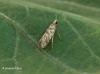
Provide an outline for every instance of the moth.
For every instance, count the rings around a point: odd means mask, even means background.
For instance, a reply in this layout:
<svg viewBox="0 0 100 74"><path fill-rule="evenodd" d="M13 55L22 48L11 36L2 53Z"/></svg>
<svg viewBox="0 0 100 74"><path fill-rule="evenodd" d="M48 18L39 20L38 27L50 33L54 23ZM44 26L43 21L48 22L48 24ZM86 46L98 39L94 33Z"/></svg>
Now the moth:
<svg viewBox="0 0 100 74"><path fill-rule="evenodd" d="M58 23L58 18L63 12L62 13L61 12L57 18L56 16L56 19L55 20L48 28L39 41L38 44L39 47L44 48L49 44L52 39L52 49L53 47L53 40L56 29L56 27Z"/></svg>

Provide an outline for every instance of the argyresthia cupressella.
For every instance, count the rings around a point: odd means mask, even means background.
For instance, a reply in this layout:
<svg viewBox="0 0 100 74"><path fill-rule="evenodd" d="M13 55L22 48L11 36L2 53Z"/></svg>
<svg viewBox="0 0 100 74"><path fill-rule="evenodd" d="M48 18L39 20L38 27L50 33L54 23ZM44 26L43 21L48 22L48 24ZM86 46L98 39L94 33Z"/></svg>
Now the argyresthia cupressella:
<svg viewBox="0 0 100 74"><path fill-rule="evenodd" d="M63 12L60 14L59 15L56 19L48 28L40 40L39 39L38 45L39 47L44 48L48 45L52 38L52 43L53 45L53 40L56 29L56 28L58 21L57 19ZM52 45L52 47L53 47L53 46Z"/></svg>

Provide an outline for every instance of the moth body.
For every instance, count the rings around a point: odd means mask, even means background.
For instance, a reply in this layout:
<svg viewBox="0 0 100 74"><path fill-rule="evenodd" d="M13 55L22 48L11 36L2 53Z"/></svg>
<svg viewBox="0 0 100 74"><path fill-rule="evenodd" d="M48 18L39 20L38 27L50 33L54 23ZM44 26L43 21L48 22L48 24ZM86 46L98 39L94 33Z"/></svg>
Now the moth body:
<svg viewBox="0 0 100 74"><path fill-rule="evenodd" d="M53 39L56 29L56 28L58 21L57 19L63 12L61 14L60 13L58 17L56 17L56 19L48 28L39 41L38 44L39 47L44 48L49 44L52 39L52 48L53 46Z"/></svg>
<svg viewBox="0 0 100 74"><path fill-rule="evenodd" d="M56 25L57 27L58 20L56 19L48 28L40 40L39 39L38 45L39 47L44 48L46 47L53 37L56 30Z"/></svg>

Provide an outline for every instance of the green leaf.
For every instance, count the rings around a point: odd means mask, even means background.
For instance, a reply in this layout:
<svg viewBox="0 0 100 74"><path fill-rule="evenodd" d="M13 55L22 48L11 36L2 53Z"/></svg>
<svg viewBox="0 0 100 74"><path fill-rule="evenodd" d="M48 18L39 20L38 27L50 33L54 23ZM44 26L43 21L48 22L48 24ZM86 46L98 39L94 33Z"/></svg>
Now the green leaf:
<svg viewBox="0 0 100 74"><path fill-rule="evenodd" d="M99 10L100 5L98 4L97 0L86 3L90 0L85 0L83 4L78 0L69 0L71 1L65 0L55 0L57 1L51 0L49 1L45 0L39 1L41 0L24 0L20 1L16 0L0 0L0 74L98 74L100 73L99 68L100 70L100 22L99 24L100 16L100 8ZM55 20L57 14L58 16L63 10L63 14L59 17L58 22L57 28L61 37L61 41L56 31L54 37L53 50L51 46L51 41L48 46L44 49L39 48L37 44L39 40L42 36L50 24Z"/></svg>

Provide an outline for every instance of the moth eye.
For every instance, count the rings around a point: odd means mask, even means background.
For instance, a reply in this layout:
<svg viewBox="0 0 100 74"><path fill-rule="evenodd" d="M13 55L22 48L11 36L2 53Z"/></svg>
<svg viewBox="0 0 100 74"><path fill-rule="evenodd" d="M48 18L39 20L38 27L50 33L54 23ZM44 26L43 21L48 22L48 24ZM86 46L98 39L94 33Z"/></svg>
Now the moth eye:
<svg viewBox="0 0 100 74"><path fill-rule="evenodd" d="M55 23L58 24L58 22Z"/></svg>

